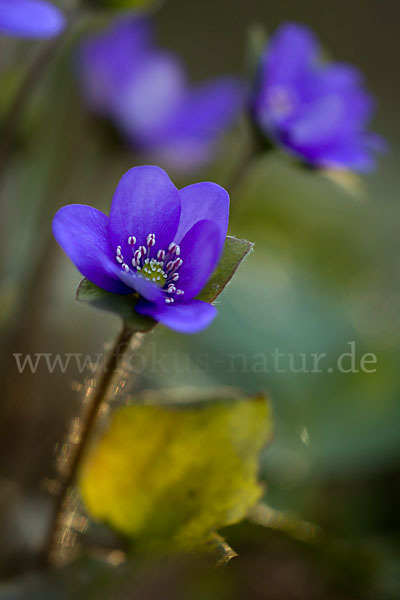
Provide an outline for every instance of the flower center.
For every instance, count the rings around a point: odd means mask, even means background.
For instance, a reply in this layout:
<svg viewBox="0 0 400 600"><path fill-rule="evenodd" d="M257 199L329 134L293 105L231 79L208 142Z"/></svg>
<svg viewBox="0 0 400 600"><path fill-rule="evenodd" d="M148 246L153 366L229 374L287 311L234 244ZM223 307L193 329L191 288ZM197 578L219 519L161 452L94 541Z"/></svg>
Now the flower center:
<svg viewBox="0 0 400 600"><path fill-rule="evenodd" d="M177 289L176 284L179 279L179 270L184 261L180 257L180 246L174 242L170 243L167 250L161 249L155 250L156 241L156 237L154 233L149 233L146 238L146 246L142 245L137 247L137 238L133 235L129 236L127 242L131 249L132 253L129 259L125 258L122 253L122 246L117 246L115 259L124 271L128 273L132 272L141 276L151 281L163 289L165 296L165 303L170 304L175 301L174 296L184 294L183 290Z"/></svg>
<svg viewBox="0 0 400 600"><path fill-rule="evenodd" d="M296 100L292 92L283 86L276 85L269 89L267 95L267 103L275 118L281 119L289 117L294 112L296 105Z"/></svg>

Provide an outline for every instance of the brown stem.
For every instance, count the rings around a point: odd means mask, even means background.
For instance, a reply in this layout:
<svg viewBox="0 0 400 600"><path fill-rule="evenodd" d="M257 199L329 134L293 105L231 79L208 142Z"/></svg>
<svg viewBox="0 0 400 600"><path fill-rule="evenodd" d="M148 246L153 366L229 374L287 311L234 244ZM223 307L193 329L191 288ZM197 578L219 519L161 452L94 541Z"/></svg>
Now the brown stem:
<svg viewBox="0 0 400 600"><path fill-rule="evenodd" d="M62 528L64 512L68 497L69 491L75 480L81 461L91 439L92 434L103 403L107 399L111 383L118 367L129 346L133 332L124 326L114 343L104 364L98 374L97 383L93 390L92 396L88 402L88 406L83 417L83 422L80 437L72 451L66 466L66 473L61 483L55 503L53 517L50 525L48 537L45 542L42 559L45 564L51 564L57 549L58 536Z"/></svg>

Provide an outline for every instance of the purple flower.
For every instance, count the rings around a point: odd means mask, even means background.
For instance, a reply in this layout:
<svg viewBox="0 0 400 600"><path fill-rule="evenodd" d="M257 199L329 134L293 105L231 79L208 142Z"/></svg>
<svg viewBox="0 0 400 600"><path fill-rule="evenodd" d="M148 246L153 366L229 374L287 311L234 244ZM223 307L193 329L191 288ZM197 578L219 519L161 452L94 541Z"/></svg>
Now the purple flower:
<svg viewBox="0 0 400 600"><path fill-rule="evenodd" d="M252 115L259 129L272 140L313 166L328 168L347 168L362 171L369 171L374 165L373 152L383 150L386 145L380 137L365 130L373 111L374 103L372 97L364 90L361 73L354 67L340 63L326 63L321 61L319 45L312 31L303 26L295 24L284 24L272 37L262 55L256 84L251 104Z"/></svg>
<svg viewBox="0 0 400 600"><path fill-rule="evenodd" d="M141 297L136 306L137 313L149 316L171 328L184 333L194 333L208 326L217 313L215 307L205 302L195 299L207 282L220 259L227 231L229 215L229 197L226 191L217 184L204 182L177 189L163 170L155 166L143 166L130 169L121 179L114 194L109 217L92 207L83 205L68 205L59 210L53 219L53 233L58 242L83 275L99 287L117 294L129 294L138 293Z"/></svg>
<svg viewBox="0 0 400 600"><path fill-rule="evenodd" d="M36 38L46 38L54 36L60 33L65 28L65 18L60 10L51 3L44 0L0 0L0 31L9 35L21 37Z"/></svg>
<svg viewBox="0 0 400 600"><path fill-rule="evenodd" d="M244 97L241 83L236 78L224 77L196 86L189 85L181 64L176 56L155 47L152 38L152 30L149 22L146 18L129 15L118 20L106 31L84 42L81 47L78 58L78 73L84 97L91 110L113 121L133 148L150 155L157 161L181 169L196 168L211 159L216 142L234 120L242 106Z"/></svg>

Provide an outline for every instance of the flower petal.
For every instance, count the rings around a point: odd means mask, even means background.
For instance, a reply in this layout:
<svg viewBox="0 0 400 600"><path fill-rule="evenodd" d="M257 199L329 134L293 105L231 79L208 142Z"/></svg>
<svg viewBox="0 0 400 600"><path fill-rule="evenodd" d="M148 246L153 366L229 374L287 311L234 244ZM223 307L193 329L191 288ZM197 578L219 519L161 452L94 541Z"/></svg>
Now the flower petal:
<svg viewBox="0 0 400 600"><path fill-rule="evenodd" d="M1 0L0 5L0 29L1 31L14 36L37 38L46 38L54 36L60 33L64 29L66 21L64 16L60 10L52 4L44 0Z"/></svg>
<svg viewBox="0 0 400 600"><path fill-rule="evenodd" d="M279 85L291 83L298 80L306 74L309 68L318 56L319 52L319 45L312 31L305 26L294 23L287 23L280 27L271 39L266 48L264 56L264 69L267 68L268 80L269 85Z"/></svg>
<svg viewBox="0 0 400 600"><path fill-rule="evenodd" d="M86 102L91 109L101 114L113 115L113 106L125 94L125 90L132 78L132 74L142 62L143 56L147 54L151 39L152 33L149 21L146 17L129 15L118 19L108 28L99 34L88 38L81 44L77 53L76 66L82 92Z"/></svg>
<svg viewBox="0 0 400 600"><path fill-rule="evenodd" d="M177 233L174 240L179 243L192 226L197 222L201 220L211 220L217 224L220 228L223 239L225 239L227 233L229 217L229 195L227 191L219 185L211 182L203 182L187 186L179 191L181 199L181 215Z"/></svg>
<svg viewBox="0 0 400 600"><path fill-rule="evenodd" d="M156 242L155 249L166 249L175 236L179 222L181 207L180 197L177 189L163 170L155 166L143 166L130 169L121 179L116 189L112 202L109 220L110 243L114 249L121 245L123 255L132 256L132 251L128 244L128 236L136 236L137 246L142 245L146 246L146 239L149 233L155 234Z"/></svg>
<svg viewBox="0 0 400 600"><path fill-rule="evenodd" d="M185 300L195 297L204 287L218 263L222 252L225 239L222 235L220 227L212 221L208 220L203 220L197 222L186 234L180 244L181 256L183 263L179 270L179 288L185 292Z"/></svg>
<svg viewBox="0 0 400 600"><path fill-rule="evenodd" d="M61 208L56 214L53 220L53 233L56 240L79 270L85 277L98 286L113 293L132 293L132 290L119 280L116 267L113 262L108 240L108 217L93 207L82 205L69 205Z"/></svg>
<svg viewBox="0 0 400 600"><path fill-rule="evenodd" d="M329 169L348 168L367 173L373 170L375 164L375 160L373 154L373 149L369 146L368 141L365 137L360 136L347 139L342 142L319 151L316 163Z"/></svg>
<svg viewBox="0 0 400 600"><path fill-rule="evenodd" d="M173 167L181 169L190 169L197 168L212 158L215 145L220 137L238 115L244 104L245 92L242 82L232 77L224 77L201 85L187 91L176 111L162 135L150 149L163 161Z"/></svg>
<svg viewBox="0 0 400 600"><path fill-rule="evenodd" d="M116 94L112 91L114 117L122 132L133 145L151 149L157 143L159 138L169 126L171 120L178 111L182 100L186 92L186 81L181 65L175 57L166 53L152 51L143 56L140 61L136 61L135 69L131 71L129 79L122 94Z"/></svg>
<svg viewBox="0 0 400 600"><path fill-rule="evenodd" d="M158 304L160 305L151 304L141 299L135 308L138 313L152 318L168 327L181 333L188 333L186 334L196 333L207 327L215 317L217 313L217 309L212 305L199 300L192 300L186 303L168 304Z"/></svg>
<svg viewBox="0 0 400 600"><path fill-rule="evenodd" d="M154 302L159 301L163 299L164 295L160 287L153 282L132 271L126 272L120 268L118 275L119 279L138 293L143 297L148 300Z"/></svg>

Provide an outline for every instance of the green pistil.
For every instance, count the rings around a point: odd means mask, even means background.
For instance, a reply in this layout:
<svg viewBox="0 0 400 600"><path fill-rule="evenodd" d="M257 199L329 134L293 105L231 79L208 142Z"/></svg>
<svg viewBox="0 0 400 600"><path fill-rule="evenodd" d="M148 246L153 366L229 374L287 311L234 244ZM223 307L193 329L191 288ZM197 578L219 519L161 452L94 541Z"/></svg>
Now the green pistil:
<svg viewBox="0 0 400 600"><path fill-rule="evenodd" d="M165 284L167 279L167 275L163 269L163 263L155 259L151 259L147 258L144 262L142 268L138 267L137 270L143 277L156 283L159 287L163 287Z"/></svg>

